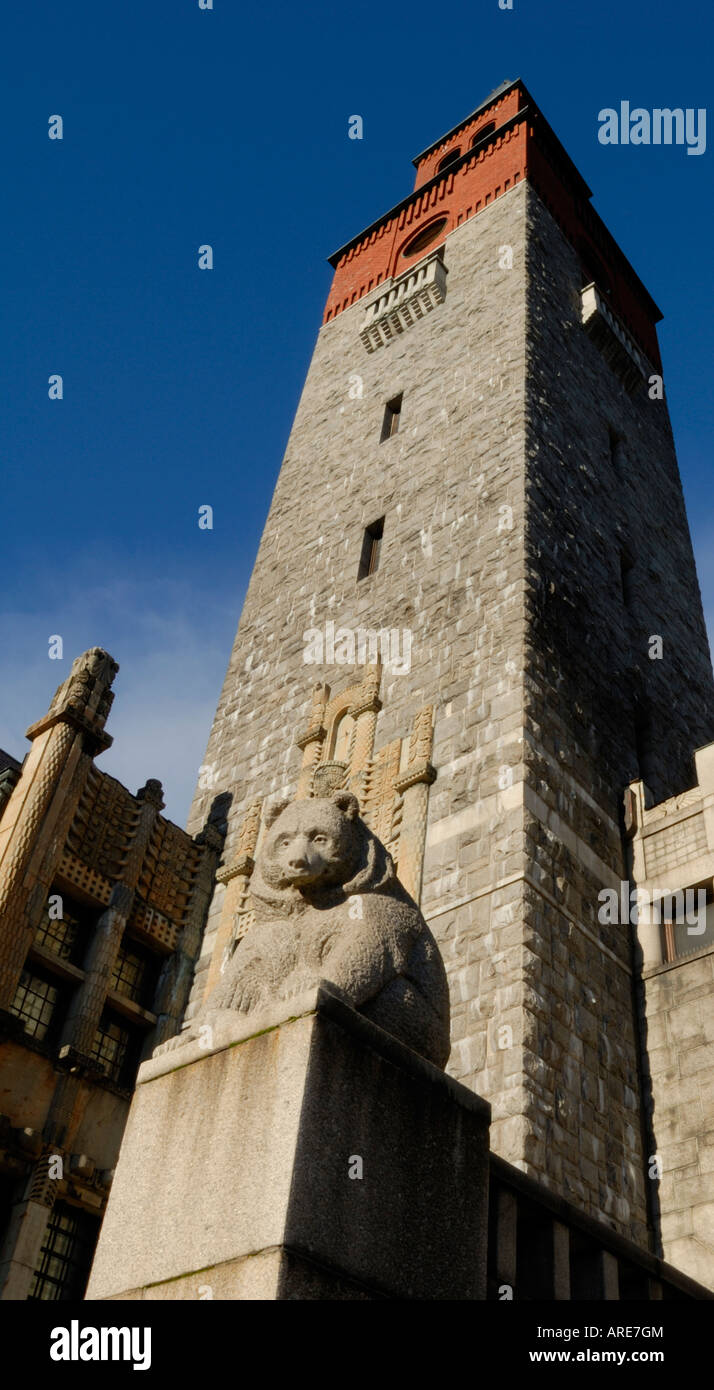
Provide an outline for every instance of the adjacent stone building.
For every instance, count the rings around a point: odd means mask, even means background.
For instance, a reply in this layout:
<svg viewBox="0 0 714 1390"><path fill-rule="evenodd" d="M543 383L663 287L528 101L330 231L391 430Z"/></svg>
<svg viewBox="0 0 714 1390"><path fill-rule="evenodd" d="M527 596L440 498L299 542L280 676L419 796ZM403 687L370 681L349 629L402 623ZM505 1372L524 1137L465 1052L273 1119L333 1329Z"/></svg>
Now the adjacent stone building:
<svg viewBox="0 0 714 1390"><path fill-rule="evenodd" d="M135 795L95 765L94 759L113 742L104 729L113 697L110 687L119 667L98 647L78 658L44 716L27 731L33 744L23 764L8 754L0 761L0 1299L69 1299L82 1297L120 1143L139 1061L178 1027L186 1002L222 845L224 802L214 802L194 839L162 816L162 785L152 778Z"/></svg>
<svg viewBox="0 0 714 1390"><path fill-rule="evenodd" d="M226 848L186 1018L193 1016L246 925L245 901L267 799L345 786L357 792L368 823L384 839L438 939L450 973L453 1075L492 1103L491 1149L558 1201L648 1250L668 1255L701 1280L711 1282L712 1112L708 1065L713 984L708 947L686 963L646 961L646 1025L640 948L630 923L604 919L601 894L642 877L629 858L622 794L634 780L640 785L637 833L651 843L657 814L677 840L682 792L698 801L693 755L714 739L714 686L694 562L662 381L654 302L590 203L590 191L521 81L506 83L416 159L415 190L332 256L334 280L249 587L189 823L198 832L217 793L232 794ZM696 870L711 889L713 864L703 856ZM707 1216L694 1248L692 1230L697 1206Z"/></svg>
<svg viewBox="0 0 714 1390"><path fill-rule="evenodd" d="M643 782L633 782L627 797L627 832L630 839L631 878L640 897L637 913L638 955L642 969L639 993L642 1035L644 1107L651 1139L650 1166L655 1220L666 1260L709 1287L714 1285L714 908L711 891L714 880L714 743L695 752L696 786L653 806Z"/></svg>

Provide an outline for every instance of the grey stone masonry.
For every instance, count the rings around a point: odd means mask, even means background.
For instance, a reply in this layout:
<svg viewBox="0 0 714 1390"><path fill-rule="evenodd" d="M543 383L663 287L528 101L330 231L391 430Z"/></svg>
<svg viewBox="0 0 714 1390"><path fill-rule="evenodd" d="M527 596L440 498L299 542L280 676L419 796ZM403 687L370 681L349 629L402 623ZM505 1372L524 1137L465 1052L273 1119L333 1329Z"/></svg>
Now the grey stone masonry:
<svg viewBox="0 0 714 1390"><path fill-rule="evenodd" d="M307 719L312 685L322 679L338 690L360 676L355 667L304 665L303 631L331 619L348 628L388 626L412 632L411 671L383 676L377 742L380 746L401 733L424 703L438 703L436 735L441 761L459 760L431 790L431 819L473 805L486 776L495 787L501 755L484 764L481 744L520 728L523 579L522 535L525 338L525 189L518 188L447 239L448 286L446 300L387 347L368 355L359 337L369 296L321 329L255 565L204 763L218 772L213 789L197 792L190 823L219 788L231 788L234 798L225 857L230 863L243 810L257 796L293 794L301 759L294 735ZM356 582L364 527L385 515L379 570ZM385 402L404 392L399 432L380 443ZM511 687L491 714L489 670L495 685L510 679L501 668L512 660ZM201 964L207 968L224 890L216 893ZM514 268L499 268L499 249L506 238L514 247ZM478 869L453 863L452 874L468 887ZM499 507L513 508L512 529ZM460 726L458 750L450 731Z"/></svg>
<svg viewBox="0 0 714 1390"><path fill-rule="evenodd" d="M630 929L598 923L598 892L626 877L619 820L622 789L639 772L660 796L687 784L688 751L711 738L712 687L700 603L666 404L627 389L583 327L579 259L536 193L522 182L452 232L445 242L446 298L376 352L367 352L359 335L370 303L385 293L382 285L321 329L263 535L204 761L216 772L211 787L198 790L188 828L197 829L217 792L234 793L225 860L231 862L242 817L255 798L294 794L302 757L294 736L307 720L315 681L340 689L360 678L354 666L305 665L303 632L332 620L340 627L409 629L412 637L410 670L383 675L376 747L400 735L424 704L436 706L421 907L441 947L450 980L452 1049L449 1072L492 1103L492 1149L569 1200L644 1245L647 1213ZM201 1004L225 889L215 893L188 1016ZM357 580L364 529L385 517L378 569ZM385 403L402 393L398 430L381 443ZM651 663L646 642L651 633L663 635L665 660ZM625 604L622 568L630 566Z"/></svg>
<svg viewBox="0 0 714 1390"><path fill-rule="evenodd" d="M527 875L524 970L532 1041L524 1064L532 1144L543 1143L542 1162L571 1195L590 1200L596 1189L601 1209L636 1232L647 1171L640 1162L641 1086L632 1030L631 982L632 934L629 924L603 925L598 919L598 891L628 878L621 843L620 807L630 768L644 777L656 798L679 791L693 782L693 749L711 738L714 725L714 692L703 615L666 402L652 398L646 386L630 396L579 323L580 277L578 258L537 196L530 194L528 240L528 425L526 479L527 644L525 714ZM662 637L663 659L648 656L653 634Z"/></svg>

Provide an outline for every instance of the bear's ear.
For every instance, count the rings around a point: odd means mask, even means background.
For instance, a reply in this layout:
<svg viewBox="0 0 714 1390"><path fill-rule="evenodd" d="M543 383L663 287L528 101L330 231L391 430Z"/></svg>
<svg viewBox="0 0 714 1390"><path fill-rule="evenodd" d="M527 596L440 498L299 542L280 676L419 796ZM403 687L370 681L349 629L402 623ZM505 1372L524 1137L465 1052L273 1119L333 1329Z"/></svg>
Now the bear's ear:
<svg viewBox="0 0 714 1390"><path fill-rule="evenodd" d="M358 800L354 795L346 791L336 791L331 798L335 805L339 808L348 820L356 820L359 816L360 809Z"/></svg>
<svg viewBox="0 0 714 1390"><path fill-rule="evenodd" d="M266 828L270 828L281 813L290 803L290 798L282 798L268 804L263 810L262 817Z"/></svg>

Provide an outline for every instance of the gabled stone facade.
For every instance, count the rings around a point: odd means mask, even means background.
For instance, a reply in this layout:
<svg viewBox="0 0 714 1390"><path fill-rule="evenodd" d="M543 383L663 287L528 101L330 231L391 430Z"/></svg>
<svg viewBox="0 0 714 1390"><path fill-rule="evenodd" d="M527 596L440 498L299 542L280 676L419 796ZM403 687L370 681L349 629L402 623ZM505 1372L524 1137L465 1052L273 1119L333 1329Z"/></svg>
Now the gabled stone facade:
<svg viewBox="0 0 714 1390"><path fill-rule="evenodd" d="M0 1297L4 1299L81 1297L117 1155L139 1060L176 1029L184 1011L223 840L222 802L212 806L205 827L193 838L163 817L162 785L152 778L134 795L95 765L94 758L112 742L105 729L117 664L97 647L75 660L69 678L59 687L46 716L27 731L33 745L23 764L9 758L0 824Z"/></svg>

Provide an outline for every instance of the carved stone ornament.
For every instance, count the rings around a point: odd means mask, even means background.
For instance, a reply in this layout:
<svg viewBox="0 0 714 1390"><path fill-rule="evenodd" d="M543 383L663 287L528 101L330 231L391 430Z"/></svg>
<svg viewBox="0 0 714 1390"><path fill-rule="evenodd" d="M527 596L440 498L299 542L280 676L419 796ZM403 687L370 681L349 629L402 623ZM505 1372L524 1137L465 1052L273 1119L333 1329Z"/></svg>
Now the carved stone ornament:
<svg viewBox="0 0 714 1390"><path fill-rule="evenodd" d="M314 774L313 787L315 797L323 797L343 788L348 769L346 763L333 761L319 765Z"/></svg>
<svg viewBox="0 0 714 1390"><path fill-rule="evenodd" d="M46 715L27 730L26 736L32 740L48 729L61 722L82 731L85 736L85 750L94 756L111 745L113 739L103 731L114 697L110 687L119 669L118 663L103 648L92 648L74 660L68 677L57 689Z"/></svg>

